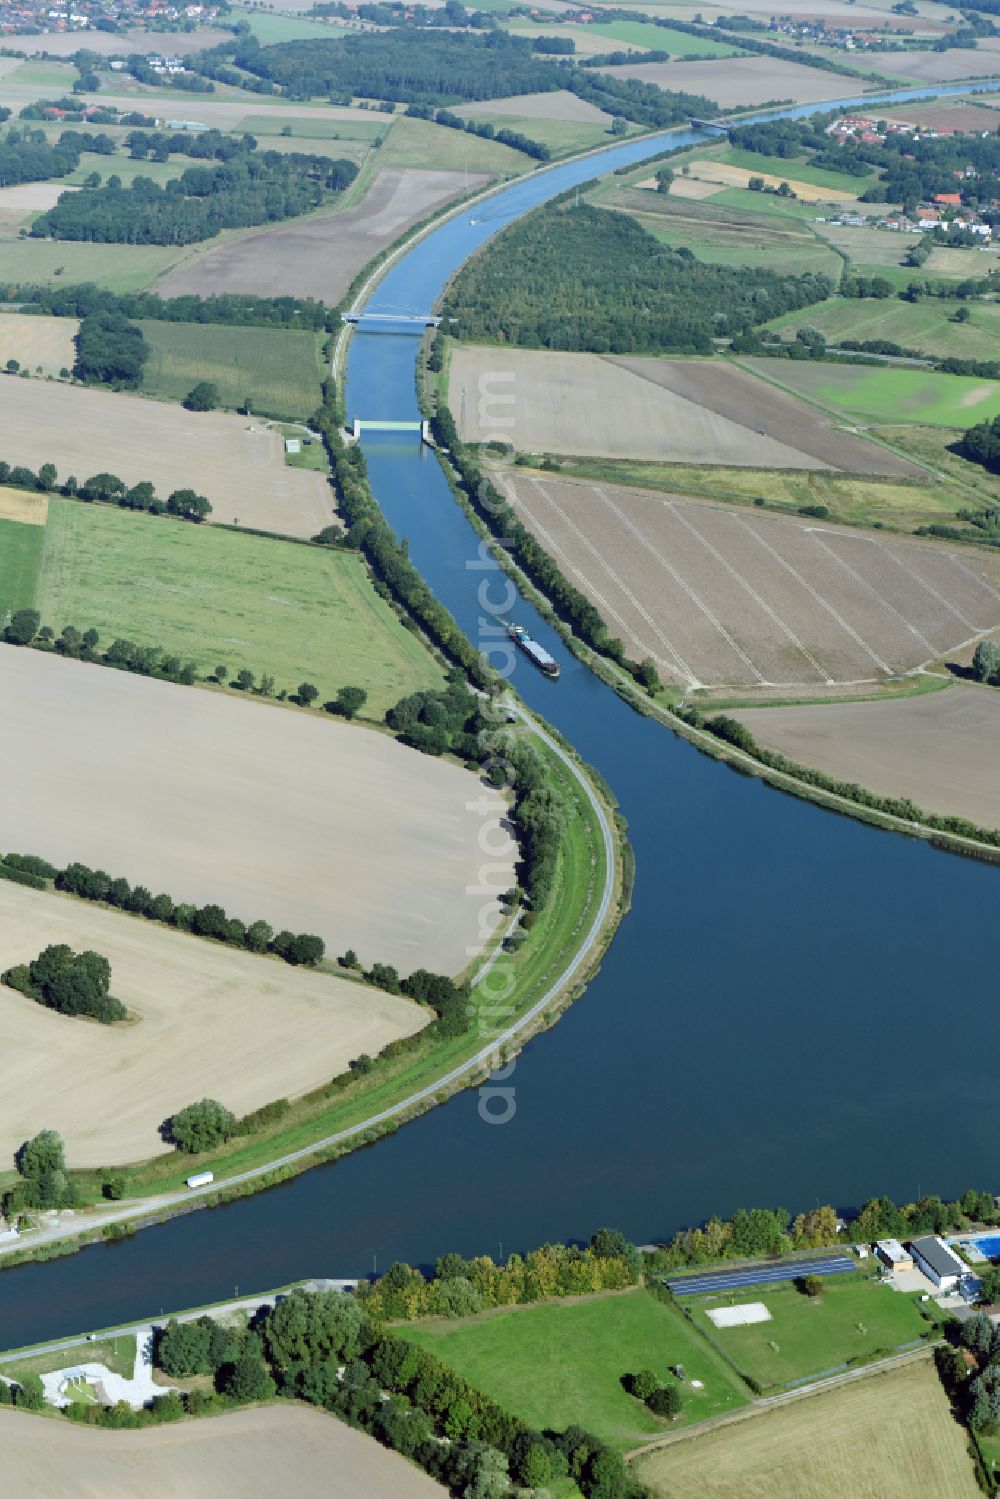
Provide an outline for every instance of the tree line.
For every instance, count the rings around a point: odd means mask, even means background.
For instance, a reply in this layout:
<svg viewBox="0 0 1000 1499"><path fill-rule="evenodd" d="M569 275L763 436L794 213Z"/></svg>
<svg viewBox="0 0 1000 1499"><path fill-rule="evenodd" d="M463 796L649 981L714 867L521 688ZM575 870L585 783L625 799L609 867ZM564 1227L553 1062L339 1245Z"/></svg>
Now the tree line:
<svg viewBox="0 0 1000 1499"><path fill-rule="evenodd" d="M447 298L445 313L455 337L533 347L603 353L713 353L715 337L740 334L778 315L829 297L834 287L830 278L821 274L782 275L766 269L712 265L699 262L686 247L666 248L630 216L584 204L573 206L558 202L536 210L504 231L460 271Z"/></svg>
<svg viewBox="0 0 1000 1499"><path fill-rule="evenodd" d="M541 161L548 161L552 153L548 146L521 133L502 127L495 127L488 121L467 120L446 109L434 109L431 105L411 104L406 111L407 117L429 120L445 127L463 131L510 147Z"/></svg>
<svg viewBox="0 0 1000 1499"><path fill-rule="evenodd" d="M155 515L165 514L199 523L211 513L212 506L206 498L189 489L174 490L165 501L158 497L151 481L142 481L130 486L118 476L105 471L91 476L81 483L71 474L60 486L55 464L43 463L36 472L24 466L0 460L0 484L42 493L57 493L61 496L86 502L98 502ZM38 632L37 621L28 639L15 639L9 643L28 644ZM28 626L33 611L19 611L24 615L23 624Z"/></svg>
<svg viewBox="0 0 1000 1499"><path fill-rule="evenodd" d="M63 286L31 284L7 287L6 300L28 305L28 309L53 316L83 318L99 313L119 313L127 318L176 322L287 328L333 331L339 320L322 303L311 298L282 297L261 297L249 294L227 293L208 296L187 295L165 299L151 292L116 293L90 282Z"/></svg>
<svg viewBox="0 0 1000 1499"><path fill-rule="evenodd" d="M225 228L253 226L307 213L324 201L325 192L339 192L356 178L357 168L353 162L291 153L263 152L213 167L192 167L164 185L138 175L127 189L114 175L103 188L85 188L62 194L54 207L33 220L31 237L111 243L181 245L212 237Z"/></svg>

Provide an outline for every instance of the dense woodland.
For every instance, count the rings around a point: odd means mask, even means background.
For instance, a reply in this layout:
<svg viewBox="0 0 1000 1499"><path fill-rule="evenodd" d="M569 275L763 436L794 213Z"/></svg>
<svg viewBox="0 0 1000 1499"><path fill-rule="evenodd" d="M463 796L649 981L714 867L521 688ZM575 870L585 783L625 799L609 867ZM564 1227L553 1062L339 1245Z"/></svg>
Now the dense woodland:
<svg viewBox="0 0 1000 1499"><path fill-rule="evenodd" d="M358 97L437 107L471 101L505 98L524 93L567 89L611 113L650 127L674 124L693 114L717 114L719 106L703 96L665 92L652 84L584 71L571 63L539 60L531 40L500 31L415 31L408 27L382 33L355 35L333 41L296 41L263 48L254 37L242 36L197 57L190 66L202 68L208 76L245 82L246 76L271 90L280 86L288 98L324 97L340 105Z"/></svg>
<svg viewBox="0 0 1000 1499"><path fill-rule="evenodd" d="M106 186L63 194L53 208L37 217L32 227L31 236L110 243L184 245L209 238L226 228L265 224L308 212L323 202L326 190L340 191L356 178L357 169L353 162L306 155L258 152L218 166L190 168L164 186L140 176L126 189L113 177Z"/></svg>
<svg viewBox="0 0 1000 1499"><path fill-rule="evenodd" d="M5 186L61 178L76 170L84 150L92 149L89 138L78 132L64 132L54 144L48 143L43 132L12 128L0 143L0 180Z"/></svg>
<svg viewBox="0 0 1000 1499"><path fill-rule="evenodd" d="M446 304L452 332L462 339L500 341L522 346L607 353L712 353L714 336L737 335L775 316L824 299L832 293L833 281L821 274L783 275L767 270L702 264L686 248L668 249L628 216L583 204L577 207L546 206L504 231L462 269Z"/></svg>

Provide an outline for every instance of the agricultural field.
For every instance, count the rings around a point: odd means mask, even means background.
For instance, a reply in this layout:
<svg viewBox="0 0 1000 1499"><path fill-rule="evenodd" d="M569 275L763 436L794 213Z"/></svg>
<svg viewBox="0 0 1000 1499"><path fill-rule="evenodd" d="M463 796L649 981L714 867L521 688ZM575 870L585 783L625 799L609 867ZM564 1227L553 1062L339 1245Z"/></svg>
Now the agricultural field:
<svg viewBox="0 0 1000 1499"><path fill-rule="evenodd" d="M996 132L1000 127L1000 111L990 107L986 100L946 100L939 103L912 105L912 122L928 130L978 133L983 131Z"/></svg>
<svg viewBox="0 0 1000 1499"><path fill-rule="evenodd" d="M507 420L502 433L519 451L600 456L614 458L786 469L837 469L902 477L920 477L920 471L903 459L860 437L837 430L830 420L763 381L754 381L740 368L721 361L646 357L615 358L598 355L455 345L451 360L448 401L465 441L482 441L497 433L489 424L498 415ZM469 398L484 382L512 377L516 406L492 409L489 403Z"/></svg>
<svg viewBox="0 0 1000 1499"><path fill-rule="evenodd" d="M928 1334L928 1325L920 1316L915 1300L861 1274L824 1277L822 1294L816 1298L805 1297L791 1282L754 1289L752 1294L726 1292L712 1296L686 1299L697 1325L713 1337L740 1369L757 1381L766 1392L795 1380L822 1374L845 1363L864 1362L880 1349L887 1354ZM728 1327L713 1326L708 1311L758 1298L766 1307L770 1320Z"/></svg>
<svg viewBox="0 0 1000 1499"><path fill-rule="evenodd" d="M283 1403L232 1412L220 1417L134 1431L91 1430L67 1421L39 1424L40 1418L24 1411L0 1410L0 1439L13 1492L30 1490L34 1499L63 1499L69 1493L102 1495L102 1499L134 1499L138 1473L143 1491L163 1499L247 1499L252 1493L277 1493L286 1488L293 1472L296 1499L325 1499L330 1491L330 1474L335 1471L338 1499L446 1499L446 1490L406 1460L340 1420L304 1406Z"/></svg>
<svg viewBox="0 0 1000 1499"><path fill-rule="evenodd" d="M1000 304L992 302L960 302L930 297L914 303L893 298L884 300L836 298L774 320L765 326L791 339L797 328L808 326L820 329L830 342L884 339L931 356L992 360L1000 347ZM967 322L955 323L954 314L962 306L970 314Z"/></svg>
<svg viewBox="0 0 1000 1499"><path fill-rule="evenodd" d="M763 357L742 361L747 369L781 385L815 403L861 421L889 425L907 422L965 428L1000 414L1000 382L909 368L840 365L807 361L789 361Z"/></svg>
<svg viewBox="0 0 1000 1499"><path fill-rule="evenodd" d="M834 686L884 680L940 657L1000 622L1000 556L970 549L962 555L940 543L901 539L829 525L807 516L792 519L594 482L518 472L505 483L506 494L519 516L560 563L565 574L591 598L633 659L654 658L662 679L694 688L726 685L817 692Z"/></svg>
<svg viewBox="0 0 1000 1499"><path fill-rule="evenodd" d="M0 234L0 283L53 283L90 282L122 294L144 289L191 253L188 248L175 246L139 246L27 239L6 227Z"/></svg>
<svg viewBox="0 0 1000 1499"><path fill-rule="evenodd" d="M498 108L502 104L509 104L509 101L489 101L495 106L481 105L467 107L457 111L462 117L493 125L495 129L511 129L547 145L554 156L571 153L609 143L611 116L588 105L584 106L593 111L590 118L566 119L540 114L514 114L511 110ZM586 101L574 101L582 104Z"/></svg>
<svg viewBox="0 0 1000 1499"><path fill-rule="evenodd" d="M38 854L60 866L77 859L192 903L219 902L230 915L321 935L334 956L353 946L363 962L386 961L406 974L418 967L458 974L485 940L480 931L480 852L479 777L454 764L420 754L375 731L245 698L239 693L208 692L8 646L0 650L0 759L5 766L4 846ZM515 885L513 842L509 843L510 878L497 877L498 890Z"/></svg>
<svg viewBox="0 0 1000 1499"><path fill-rule="evenodd" d="M409 168L428 168L455 173L482 174L486 177L512 175L522 172L534 164L533 159L505 145L425 120L400 117L392 126L379 155L379 165Z"/></svg>
<svg viewBox="0 0 1000 1499"><path fill-rule="evenodd" d="M304 331L143 320L138 321L151 353L143 372L142 393L181 402L200 379L215 383L223 406L234 408L250 400L252 412L275 416L304 417L315 411L322 399L324 334ZM0 360L3 354L3 322L0 318Z"/></svg>
<svg viewBox="0 0 1000 1499"><path fill-rule="evenodd" d="M240 237L194 257L159 283L157 289L165 298L189 294L210 295L221 292L241 292L267 296L292 295L316 298L334 306L364 264L409 227L456 197L486 183L487 177L470 172L467 180L461 171L436 171L380 166L364 198L352 208L316 215ZM435 130L467 141L469 137L435 126Z"/></svg>
<svg viewBox="0 0 1000 1499"><path fill-rule="evenodd" d="M913 1499L976 1499L980 1492L962 1429L954 1418L931 1361L924 1359L819 1393L650 1453L636 1465L636 1475L665 1499L817 1499Z"/></svg>
<svg viewBox="0 0 1000 1499"><path fill-rule="evenodd" d="M150 1159L166 1148L159 1130L164 1121L185 1104L206 1096L218 1099L238 1117L280 1097L293 1099L340 1074L360 1054L376 1055L388 1042L416 1033L428 1022L428 1011L413 1002L340 978L226 947L89 903L4 882L0 887L0 970L30 961L49 944L66 943L76 951L97 950L111 962L112 992L129 1010L130 1022L107 1027L56 1013L15 990L0 986L0 1019L5 1039L5 1080L0 1109L0 1158L5 1164L23 1141L44 1127L56 1129L66 1142L68 1164L75 1169Z"/></svg>
<svg viewBox="0 0 1000 1499"><path fill-rule="evenodd" d="M986 54L963 48L952 48L940 52L929 50L879 54L871 58L872 68L881 74L899 79L901 83L929 84L958 82L962 80L986 77L996 72L996 59Z"/></svg>
<svg viewBox="0 0 1000 1499"><path fill-rule="evenodd" d="M55 375L72 367L75 357L74 338L79 325L76 319L51 317L3 311L0 315L0 366L5 366L10 359L16 359L22 368L34 374Z"/></svg>
<svg viewBox="0 0 1000 1499"><path fill-rule="evenodd" d="M46 32L40 35L20 34L12 45L29 54L43 52L53 57L70 57L85 44L87 50L106 56L113 56L134 53L146 54L162 51L167 44L163 32L149 31L136 27L109 34L92 28L83 39L79 32ZM169 49L172 54L181 55L213 47L231 39L231 33L216 29L200 27L192 32L170 32ZM10 59L16 65L18 59Z"/></svg>
<svg viewBox="0 0 1000 1499"><path fill-rule="evenodd" d="M996 779L997 744L1000 740L1000 690L960 683L942 692L892 702L843 704L740 710L737 714L760 744L884 795L909 798L926 811L967 817L980 826L1000 829L1000 794ZM994 582L1000 586L1000 558L994 568Z"/></svg>
<svg viewBox="0 0 1000 1499"><path fill-rule="evenodd" d="M604 23L538 25L518 20L506 23L505 29L515 34L566 38L574 41L577 55L584 57L619 51L634 50L638 52L658 51L669 52L672 58L684 59L692 55L721 58L744 55L736 45L693 36L667 27L640 22L620 20Z"/></svg>
<svg viewBox="0 0 1000 1499"><path fill-rule="evenodd" d="M491 118L530 118L535 122L590 124L602 124L609 127L613 116L566 90L556 90L551 92L518 95L503 99L490 100L457 108L453 111L466 119L487 116Z"/></svg>
<svg viewBox="0 0 1000 1499"><path fill-rule="evenodd" d="M193 488L210 498L215 522L239 520L245 525L309 538L331 522L332 495L324 475L285 466L281 434L248 418L216 412L194 413L129 394L17 378L4 384L4 412L10 427L3 438L5 460L37 469L45 461L54 463L62 479L72 472L80 479L107 470L130 484L149 479L164 499L175 488Z"/></svg>
<svg viewBox="0 0 1000 1499"><path fill-rule="evenodd" d="M44 512L41 519L34 519L28 512L28 505L19 506L18 501L33 499L17 491L0 488L0 621L9 613L31 605L35 596L44 540Z"/></svg>
<svg viewBox="0 0 1000 1499"><path fill-rule="evenodd" d="M333 698L341 685L360 685L370 693L364 715L380 721L388 707L410 692L442 686L442 675L421 643L373 588L358 554L318 550L165 518L153 519L112 508L56 498L51 504L46 532L23 526L44 539L44 566L33 598L44 619L58 631L67 623L98 630L106 644L119 637L169 650L208 675L220 663L227 666L231 681L242 667L274 677L277 689L293 692L304 678L318 687L321 702Z"/></svg>
<svg viewBox="0 0 1000 1499"><path fill-rule="evenodd" d="M725 190L748 190L751 179L760 177L768 188L776 189L786 182L798 201L807 203L855 201L857 183L849 190L826 185L818 185L796 176L797 162L786 163L783 170L769 171L762 162L759 167L747 167L712 158L691 162L690 177Z"/></svg>
<svg viewBox="0 0 1000 1499"><path fill-rule="evenodd" d="M874 176L867 179L857 177L845 172L838 172L813 166L805 159L770 157L746 150L729 148L712 158L703 158L748 171L752 175L770 175L780 180L795 179L792 185L800 184L825 190L830 198L854 199L867 183L876 180Z"/></svg>
<svg viewBox="0 0 1000 1499"><path fill-rule="evenodd" d="M430 1351L531 1426L560 1429L575 1423L620 1448L631 1448L662 1433L667 1427L621 1387L621 1376L647 1368L671 1383L670 1366L682 1363L689 1383L679 1385L684 1407L670 1429L741 1407L748 1399L735 1375L675 1310L640 1290L491 1311L478 1317L399 1324L393 1331ZM703 1390L692 1389L690 1380L702 1380Z"/></svg>
<svg viewBox="0 0 1000 1499"><path fill-rule="evenodd" d="M347 34L345 27L332 23L309 19L303 16L294 17L270 14L258 9L233 8L229 20L246 22L252 35L264 46L299 40L321 39L328 41Z"/></svg>
<svg viewBox="0 0 1000 1499"><path fill-rule="evenodd" d="M734 57L702 62L672 62L656 64L627 64L604 70L615 77L652 83L664 89L703 95L725 108L759 105L777 99L791 99L799 103L819 103L845 97L845 80L842 76L776 58Z"/></svg>

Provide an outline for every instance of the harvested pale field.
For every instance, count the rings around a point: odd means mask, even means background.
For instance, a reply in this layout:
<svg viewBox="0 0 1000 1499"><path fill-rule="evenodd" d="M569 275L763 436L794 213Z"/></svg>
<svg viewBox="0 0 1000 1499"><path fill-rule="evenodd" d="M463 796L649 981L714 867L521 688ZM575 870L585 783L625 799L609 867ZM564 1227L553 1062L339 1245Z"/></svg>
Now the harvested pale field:
<svg viewBox="0 0 1000 1499"><path fill-rule="evenodd" d="M0 848L36 853L61 866L76 859L192 903L219 902L233 917L321 935L334 955L353 947L364 961L392 962L405 974L420 966L457 974L482 944L478 922L485 898L472 892L483 884L478 777L455 765L419 754L385 735L317 715L117 672L8 646L0 649L0 761L5 768L0 795ZM515 845L488 861L499 892L513 886Z"/></svg>
<svg viewBox="0 0 1000 1499"><path fill-rule="evenodd" d="M300 536L312 536L329 523L333 512L331 491L322 473L286 466L281 435L246 417L215 412L194 414L174 405L105 390L15 379L4 382L0 419L0 449L7 461L37 469L42 462L54 462L62 479L72 472L80 479L107 470L131 484L149 479L163 498L176 488L193 488L210 498L213 519Z"/></svg>
<svg viewBox="0 0 1000 1499"><path fill-rule="evenodd" d="M663 678L690 686L825 688L838 683L879 680L944 655L974 635L1000 624L1000 559L971 551L960 554L935 543L881 538L876 533L770 516L753 509L731 509L682 497L542 475L517 474L506 482L507 493L519 515L596 606L631 658L653 657Z"/></svg>
<svg viewBox="0 0 1000 1499"><path fill-rule="evenodd" d="M191 119L224 130L237 128L250 117L274 119L279 129L281 124L313 120L318 126L347 121L381 122L388 124L391 117L353 106L291 103L280 97L271 102L266 96L248 95L242 99L233 96L208 98L176 92L176 99L165 89L162 95L150 96L141 93L99 94L85 97L85 104L96 107L102 104L110 104L126 112L140 109L161 119Z"/></svg>
<svg viewBox="0 0 1000 1499"><path fill-rule="evenodd" d="M947 83L972 78L982 78L997 72L997 60L995 56L983 55L976 49L955 48L939 52L933 50L875 54L864 60L871 63L873 70L890 77L921 83Z"/></svg>
<svg viewBox="0 0 1000 1499"><path fill-rule="evenodd" d="M465 441L480 441L499 435L523 452L792 469L840 469L852 472L908 477L922 476L924 471L869 441L836 429L832 419L731 365L715 361L627 358L459 345L453 350L448 399Z"/></svg>
<svg viewBox="0 0 1000 1499"><path fill-rule="evenodd" d="M104 56L168 52L180 56L216 46L233 38L231 33L215 29L201 28L191 32L177 32L147 31L140 28L132 28L111 34L93 28L83 32L48 32L44 34L18 36L13 45L30 55L44 52L56 58L68 58L82 48Z"/></svg>
<svg viewBox="0 0 1000 1499"><path fill-rule="evenodd" d="M811 765L885 795L907 797L927 811L964 816L985 827L1000 828L1000 789L996 774L1000 741L1000 693L996 689L958 684L947 690L918 697L883 702L752 709L736 713L763 746L779 750L798 762Z"/></svg>
<svg viewBox="0 0 1000 1499"><path fill-rule="evenodd" d="M969 276L982 277L1000 268L1000 251L991 245L987 248L954 248L946 246L934 246L926 263L926 271L946 277L964 278Z"/></svg>
<svg viewBox="0 0 1000 1499"><path fill-rule="evenodd" d="M151 1499L273 1499L274 1494L291 1492L300 1499L428 1499L445 1499L446 1491L416 1467L361 1432L320 1411L284 1404L138 1431L110 1431L51 1421L23 1412L0 1408L0 1437L11 1494L30 1492L34 1499L133 1499L140 1493Z"/></svg>
<svg viewBox="0 0 1000 1499"><path fill-rule="evenodd" d="M762 178L767 187L776 188L785 181L799 200L807 202L857 202L857 195L843 190L819 186L789 177L748 170L740 167L712 160L704 160L691 163L691 175L720 187L747 188L751 178ZM677 184L676 180L671 186L671 192L675 191Z"/></svg>
<svg viewBox="0 0 1000 1499"><path fill-rule="evenodd" d="M74 337L79 325L76 319L4 312L0 316L0 364L5 365L9 359L15 358L24 369L34 372L41 366L41 373L58 375L60 370L72 368L75 357Z"/></svg>
<svg viewBox="0 0 1000 1499"><path fill-rule="evenodd" d="M41 527L45 527L48 517L48 495L0 486L0 520L14 521Z"/></svg>
<svg viewBox="0 0 1000 1499"><path fill-rule="evenodd" d="M777 1410L756 1414L718 1430L665 1446L634 1465L638 1477L669 1499L843 1499L975 1499L979 1491L965 1435L949 1409L948 1401L930 1360L924 1360L797 1400Z"/></svg>
<svg viewBox="0 0 1000 1499"><path fill-rule="evenodd" d="M57 1014L16 991L0 985L0 1029L4 1037L4 1085L0 1101L0 1159L8 1160L22 1142L44 1125L63 1135L71 1167L145 1160L165 1149L158 1127L193 1098L214 1097L239 1116L280 1097L295 1098L344 1071L360 1054L376 1055L388 1042L417 1032L428 1022L428 1011L404 999L337 978L235 950L78 900L3 883L0 887L0 970L32 960L48 944L67 943L76 951L96 949L112 964L112 992L125 1004L134 1023L109 1026Z"/></svg>
<svg viewBox="0 0 1000 1499"><path fill-rule="evenodd" d="M481 115L505 115L580 123L611 124L611 115L566 90L557 90L552 92L525 94L482 102L457 109L453 111L465 118L475 118ZM601 38L601 45L606 51L607 43Z"/></svg>
<svg viewBox="0 0 1000 1499"><path fill-rule="evenodd" d="M706 200L724 189L721 184L692 177L676 177L671 185L670 192L671 197L694 200ZM655 179L650 179L636 184L639 188L655 190Z"/></svg>
<svg viewBox="0 0 1000 1499"><path fill-rule="evenodd" d="M54 206L61 195L75 189L60 180L51 182L30 182L8 187L0 188L0 211L7 213L19 213L22 217L28 214L46 210Z"/></svg>
<svg viewBox="0 0 1000 1499"><path fill-rule="evenodd" d="M913 112L913 122L925 128L940 131L959 131L969 133L996 132L1000 127L1000 111L973 104L944 104L915 106Z"/></svg>
<svg viewBox="0 0 1000 1499"><path fill-rule="evenodd" d="M603 70L616 77L655 84L665 90L703 95L725 108L756 105L775 99L789 99L803 103L818 103L843 97L851 92L851 83L842 76L771 57L744 57L698 62L675 62L613 66Z"/></svg>
<svg viewBox="0 0 1000 1499"><path fill-rule="evenodd" d="M337 303L361 267L407 228L455 197L489 180L485 175L470 174L467 182L462 172L432 171L398 167L380 169L362 201L352 209L314 216L231 241L187 262L160 282L156 289L163 296L236 292L270 296L288 295L311 296L330 304Z"/></svg>

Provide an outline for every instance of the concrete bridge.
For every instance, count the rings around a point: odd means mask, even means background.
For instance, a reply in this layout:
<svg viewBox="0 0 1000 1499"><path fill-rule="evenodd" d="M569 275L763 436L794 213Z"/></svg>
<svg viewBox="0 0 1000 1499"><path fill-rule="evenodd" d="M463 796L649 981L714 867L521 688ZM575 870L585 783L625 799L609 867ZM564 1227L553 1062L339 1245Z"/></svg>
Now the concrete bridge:
<svg viewBox="0 0 1000 1499"><path fill-rule="evenodd" d="M404 420L400 421L372 419L365 419L355 416L349 434L355 440L359 439L363 431L374 432L408 432L418 434L423 442L433 446L433 440L430 433L430 424L428 420Z"/></svg>
<svg viewBox="0 0 1000 1499"><path fill-rule="evenodd" d="M341 314L342 321L349 324L357 324L361 322L383 322L413 324L425 327L438 327L441 321L440 317L432 314L377 312L369 312L362 310L352 310Z"/></svg>
<svg viewBox="0 0 1000 1499"><path fill-rule="evenodd" d="M716 120L707 120L696 117L689 117L689 124L693 128L720 135L727 135L729 130L729 124Z"/></svg>

